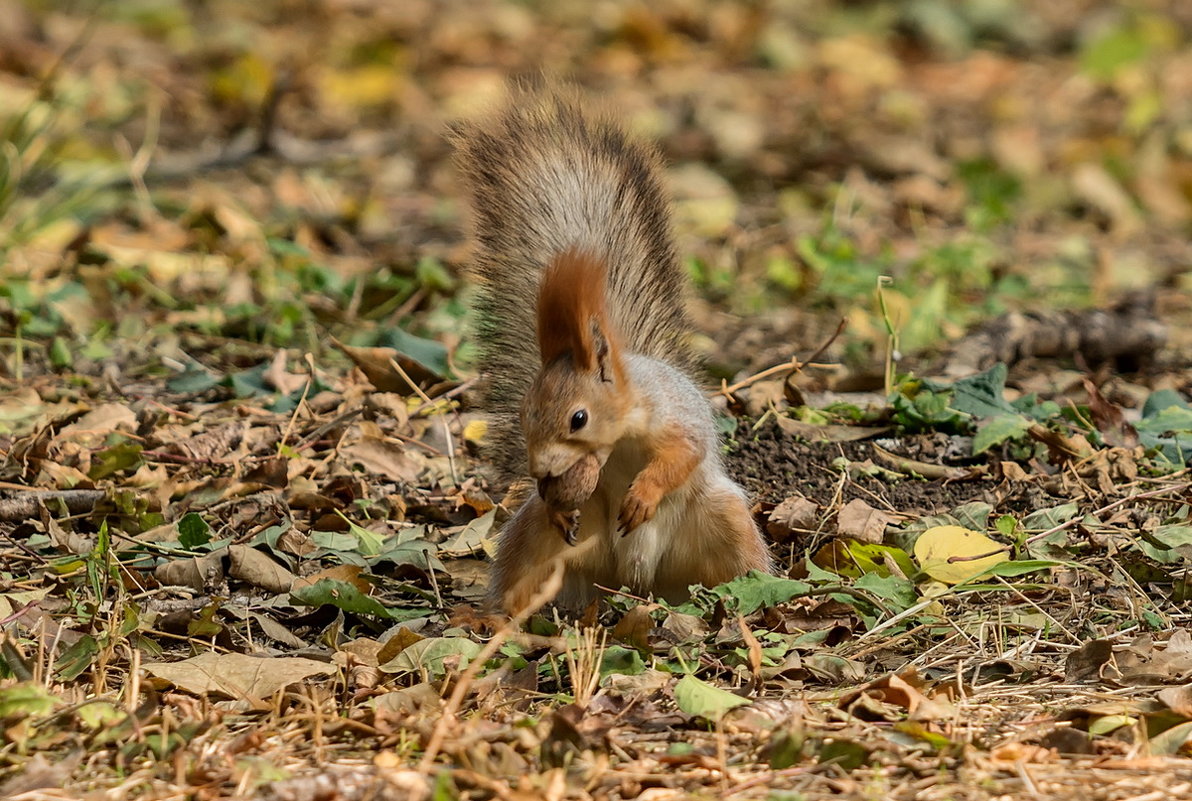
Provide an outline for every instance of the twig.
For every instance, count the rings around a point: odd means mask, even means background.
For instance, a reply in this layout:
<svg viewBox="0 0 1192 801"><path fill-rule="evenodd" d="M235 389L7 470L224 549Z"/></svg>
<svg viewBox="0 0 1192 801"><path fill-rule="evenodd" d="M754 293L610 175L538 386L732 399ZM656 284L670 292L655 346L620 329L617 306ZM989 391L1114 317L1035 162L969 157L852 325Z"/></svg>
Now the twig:
<svg viewBox="0 0 1192 801"><path fill-rule="evenodd" d="M444 401L452 399L462 394L472 387L477 382L477 378L472 378L437 396L429 402L425 402L410 413L410 417L416 417L433 406L437 405Z"/></svg>
<svg viewBox="0 0 1192 801"><path fill-rule="evenodd" d="M562 587L564 569L562 559L555 558L552 572L539 591L497 631L462 673L430 736L422 759L418 767L419 774L428 774L444 742L448 729L454 721L464 699L484 665L522 624L531 615L552 599Z"/></svg>
<svg viewBox="0 0 1192 801"><path fill-rule="evenodd" d="M389 364L419 397L425 406L433 405L433 401L426 393L407 373L394 358L389 358Z"/></svg>
<svg viewBox="0 0 1192 801"><path fill-rule="evenodd" d="M723 395L727 396L756 382L774 375L800 371L808 364L816 361L839 336L843 331L847 321L842 318L835 331L811 356L804 360L800 361L797 356L792 356L788 362L773 366L746 378L730 386L722 380L722 387L711 395Z"/></svg>
<svg viewBox="0 0 1192 801"><path fill-rule="evenodd" d="M91 511L97 502L103 499L107 493L102 490L73 489L75 490L37 491L27 492L18 497L0 498L0 521L16 521L36 516L41 502L45 501L60 500L64 503L69 513L73 515Z"/></svg>
<svg viewBox="0 0 1192 801"><path fill-rule="evenodd" d="M1131 502L1181 491L1192 487L1192 481L1176 485L1127 496L1089 513L1095 516L1099 516ZM1067 521L1026 539L1024 544L1030 544L1058 532L1074 526L1086 516L1082 516Z"/></svg>

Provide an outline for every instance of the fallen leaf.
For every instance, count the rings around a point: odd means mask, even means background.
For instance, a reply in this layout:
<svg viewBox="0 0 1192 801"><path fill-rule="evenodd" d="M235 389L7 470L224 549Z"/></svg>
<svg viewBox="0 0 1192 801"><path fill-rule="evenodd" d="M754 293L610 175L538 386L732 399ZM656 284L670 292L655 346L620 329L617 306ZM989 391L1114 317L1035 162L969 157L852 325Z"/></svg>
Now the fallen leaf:
<svg viewBox="0 0 1192 801"><path fill-rule="evenodd" d="M355 442L340 449L340 458L346 463L352 465L359 464L366 472L400 482L413 483L418 477L422 466L410 458L402 445L377 437L366 436Z"/></svg>
<svg viewBox="0 0 1192 801"><path fill-rule="evenodd" d="M923 532L915 542L914 555L923 571L936 580L953 585L961 583L1009 559L1004 546L981 533L955 525L933 527Z"/></svg>
<svg viewBox="0 0 1192 801"><path fill-rule="evenodd" d="M895 517L875 509L861 499L853 499L841 509L837 517L837 536L877 545L883 541L886 526L895 521Z"/></svg>
<svg viewBox="0 0 1192 801"><path fill-rule="evenodd" d="M1068 682L1086 681L1100 678L1102 667L1108 663L1112 657L1112 645L1108 640L1096 639L1085 643L1079 648L1068 655L1065 666L1065 677Z"/></svg>
<svg viewBox="0 0 1192 801"><path fill-rule="evenodd" d="M815 531L820 521L819 505L799 494L794 494L784 500L770 512L765 531L777 542L782 543L795 538L796 533Z"/></svg>
<svg viewBox="0 0 1192 801"><path fill-rule="evenodd" d="M731 709L748 704L749 700L709 684L688 673L674 687L675 700L679 708L688 715L714 721L718 720Z"/></svg>
<svg viewBox="0 0 1192 801"><path fill-rule="evenodd" d="M333 665L309 659L294 657L261 658L237 653L218 654L210 651L176 663L146 663L142 667L152 675L165 680L183 690L196 694L218 694L229 698L259 700L269 697L282 688L316 675L327 675L336 671Z"/></svg>
<svg viewBox="0 0 1192 801"><path fill-rule="evenodd" d="M295 578L293 573L262 552L246 545L230 545L228 551L230 558L229 575L258 587L277 593L287 592Z"/></svg>

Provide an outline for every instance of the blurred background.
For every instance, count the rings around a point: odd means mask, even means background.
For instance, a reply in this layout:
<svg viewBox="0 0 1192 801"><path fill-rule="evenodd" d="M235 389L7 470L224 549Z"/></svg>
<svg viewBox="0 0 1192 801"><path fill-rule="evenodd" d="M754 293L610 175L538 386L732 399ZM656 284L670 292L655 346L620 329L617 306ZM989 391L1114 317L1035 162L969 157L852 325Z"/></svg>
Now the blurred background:
<svg viewBox="0 0 1192 801"><path fill-rule="evenodd" d="M573 80L614 107L634 130L659 142L667 160L680 246L698 289L697 313L712 371L719 376L740 375L815 349L845 317L848 325L826 356L862 373L879 370L890 322L900 331L902 352L929 356L979 322L1009 309L1106 305L1129 290L1152 288L1164 320L1188 319L1192 220L1192 4L1184 0L757 0L751 3L704 0L327 0L51 2L0 0L0 372L12 377L47 371L105 372L115 381L173 374L193 362L210 369L253 365L284 347L335 362L329 337L360 346L401 340L469 368L463 214L443 132L446 121L478 112L499 98L507 76L540 69ZM880 275L892 276L883 316L874 300ZM1187 326L1176 325L1173 352L1188 353Z"/></svg>

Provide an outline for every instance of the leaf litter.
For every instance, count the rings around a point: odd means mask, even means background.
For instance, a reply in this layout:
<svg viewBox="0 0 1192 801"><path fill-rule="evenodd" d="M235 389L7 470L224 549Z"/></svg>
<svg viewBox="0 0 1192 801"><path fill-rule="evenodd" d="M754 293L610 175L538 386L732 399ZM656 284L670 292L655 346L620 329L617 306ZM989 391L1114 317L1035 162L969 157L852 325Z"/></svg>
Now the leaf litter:
<svg viewBox="0 0 1192 801"><path fill-rule="evenodd" d="M99 12L6 4L0 72L9 169L0 179L0 382L0 724L0 796L267 798L808 798L1177 797L1192 790L1187 562L1191 555L1186 275L1188 206L1186 8L1081 4L827 4L818 9L612 4L596 18L572 4L499 3L469 18L413 0L400 9L317 3L312 17L223 3L192 13L167 2ZM466 292L455 277L465 257L440 124L489 96L540 42L548 64L613 91L633 123L667 147L680 236L700 297L694 308L725 413L729 468L750 489L783 571L698 590L679 607L617 594L576 620L542 611L515 628L484 613L485 560L514 497L488 481L475 453L485 427L471 406ZM1143 286L1151 296L1110 303Z"/></svg>

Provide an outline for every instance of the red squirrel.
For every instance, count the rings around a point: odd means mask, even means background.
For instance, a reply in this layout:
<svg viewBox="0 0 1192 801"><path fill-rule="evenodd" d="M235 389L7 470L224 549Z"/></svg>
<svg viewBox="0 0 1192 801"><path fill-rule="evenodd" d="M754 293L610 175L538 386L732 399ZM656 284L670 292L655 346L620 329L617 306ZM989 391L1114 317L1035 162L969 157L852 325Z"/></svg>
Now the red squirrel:
<svg viewBox="0 0 1192 801"><path fill-rule="evenodd" d="M483 376L482 405L489 415L489 456L505 477L533 477L539 491L520 506L499 535L490 584L492 604L510 614L520 611L551 574L556 558L564 563L563 586L555 602L573 609L592 601L604 587L682 601L692 584L716 585L752 570L770 571L770 553L751 515L744 491L725 473L711 406L695 377L696 360L689 342L693 330L683 302L688 283L674 246L659 156L568 89L516 88L503 108L479 121L457 124L452 133L458 167L471 203L480 364Z"/></svg>

